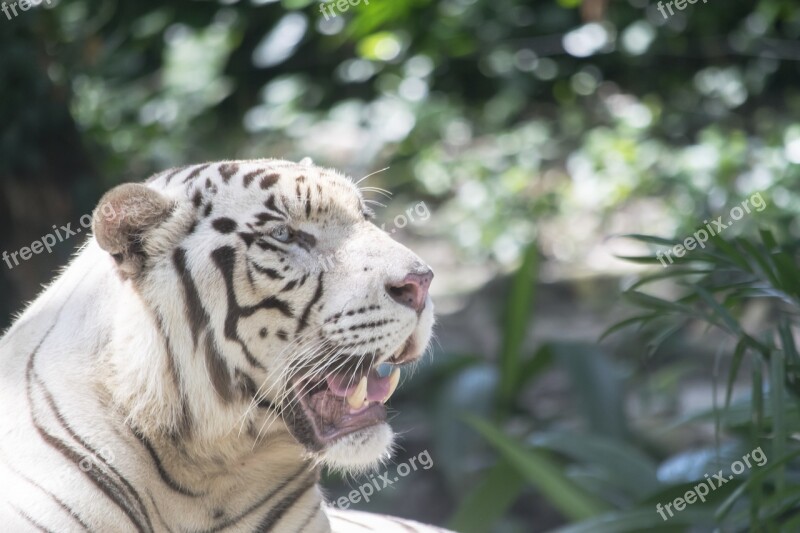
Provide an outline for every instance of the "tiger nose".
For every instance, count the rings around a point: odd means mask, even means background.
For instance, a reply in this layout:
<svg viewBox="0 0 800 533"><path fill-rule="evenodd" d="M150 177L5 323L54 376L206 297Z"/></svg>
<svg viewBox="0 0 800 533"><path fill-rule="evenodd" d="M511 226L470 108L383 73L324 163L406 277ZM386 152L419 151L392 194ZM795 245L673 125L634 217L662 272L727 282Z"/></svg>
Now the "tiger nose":
<svg viewBox="0 0 800 533"><path fill-rule="evenodd" d="M421 313L425 306L428 294L429 287L434 275L431 270L426 268L424 272L410 272L401 282L394 284L387 284L386 289L391 298L402 305L409 307L418 313Z"/></svg>

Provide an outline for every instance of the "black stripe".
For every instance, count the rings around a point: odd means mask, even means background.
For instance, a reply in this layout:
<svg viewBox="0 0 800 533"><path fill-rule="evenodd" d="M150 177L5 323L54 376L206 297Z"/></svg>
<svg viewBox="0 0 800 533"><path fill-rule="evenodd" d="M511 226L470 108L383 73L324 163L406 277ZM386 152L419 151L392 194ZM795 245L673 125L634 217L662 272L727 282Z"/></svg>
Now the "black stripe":
<svg viewBox="0 0 800 533"><path fill-rule="evenodd" d="M122 494L128 501L128 503L137 507L136 511L142 514L148 527L148 531L152 531L152 526L146 509L137 491L117 469L107 462L101 453L76 433L63 416L56 404L54 399L34 370L32 368L32 376L39 384L46 401L58 421L66 432L80 445L116 476L117 480L112 479L108 474L102 473L119 489L123 489ZM119 482L123 483L124 487L119 487ZM94 461L92 461L92 470L94 470Z"/></svg>
<svg viewBox="0 0 800 533"><path fill-rule="evenodd" d="M174 353L171 348L169 336L167 335L161 314L155 310L155 320L159 334L162 339L166 353L168 370L172 379L173 385L178 393L182 405L181 410L184 416L178 428L178 434L188 435L191 431L192 422L185 393L177 368L177 362Z"/></svg>
<svg viewBox="0 0 800 533"><path fill-rule="evenodd" d="M318 279L318 284L314 294L311 300L306 307L299 321L296 334L299 334L308 324L308 320L310 312L314 304L321 298L323 291L323 278L324 272L320 272Z"/></svg>
<svg viewBox="0 0 800 533"><path fill-rule="evenodd" d="M40 531L47 533L55 533L45 527L36 521L30 516L26 513L12 504L11 507L25 520Z"/></svg>
<svg viewBox="0 0 800 533"><path fill-rule="evenodd" d="M296 239L297 244L307 251L311 251L309 250L316 245L317 239L312 234L299 230L295 231Z"/></svg>
<svg viewBox="0 0 800 533"><path fill-rule="evenodd" d="M251 172L243 176L243 184L245 188L249 187L253 180L261 174L267 171L265 169L260 169Z"/></svg>
<svg viewBox="0 0 800 533"><path fill-rule="evenodd" d="M254 399L257 393L257 388L252 377L245 372L238 368L235 368L235 379L243 397L250 400Z"/></svg>
<svg viewBox="0 0 800 533"><path fill-rule="evenodd" d="M161 514L155 501L152 495L148 492L147 494L154 509L157 517L168 533L173 533L172 529L168 525Z"/></svg>
<svg viewBox="0 0 800 533"><path fill-rule="evenodd" d="M236 259L235 249L229 246L224 246L212 251L212 259L222 274L226 286L227 302L227 310L224 329L225 337L230 340L238 343L242 349L249 363L259 369L264 369L263 365L254 357L245 343L239 336L237 329L238 322L241 317L249 317L259 310L266 309L276 309L285 316L292 317L293 313L288 303L274 296L267 297L254 306L241 307L237 301L233 278Z"/></svg>
<svg viewBox="0 0 800 533"><path fill-rule="evenodd" d="M281 209L277 207L275 199L276 195L271 195L264 203L266 208L278 213L285 218L289 218L287 213Z"/></svg>
<svg viewBox="0 0 800 533"><path fill-rule="evenodd" d="M235 163L222 163L218 168L218 170L223 179L224 183L228 183L233 176L239 171L239 166Z"/></svg>
<svg viewBox="0 0 800 533"><path fill-rule="evenodd" d="M78 467L82 457L64 442L46 431L36 418L34 412L35 407L33 398L32 387L33 370L36 355L41 347L48 338L60 320L66 306L80 285L80 283L71 289L71 291L59 309L54 320L30 355L26 370L26 395L29 405L29 413L32 424L39 434L43 441L49 445ZM127 502L119 501L125 496L119 494L119 487L112 484L108 476L102 472L96 471L94 467L86 471L79 469L129 517L138 531L144 531L142 524L132 516ZM153 531L145 510L145 518L149 527L148 531ZM44 391L48 396L46 389L42 386ZM60 413L55 412L60 418ZM88 278L84 277L82 281Z"/></svg>
<svg viewBox="0 0 800 533"><path fill-rule="evenodd" d="M273 498L308 470L308 464L302 464L293 474L282 482L263 497L251 505L242 512L236 516L226 520L212 528L205 530L194 533L215 533L231 526L237 523L242 519L249 515Z"/></svg>
<svg viewBox="0 0 800 533"><path fill-rule="evenodd" d="M304 520L300 526L297 531L302 532L306 531L306 529L311 522L318 514L322 512L321 506L316 508L309 513L308 517Z"/></svg>
<svg viewBox="0 0 800 533"><path fill-rule="evenodd" d="M251 232L238 232L237 234L243 241L248 248L250 247L255 240L256 236L256 234Z"/></svg>
<svg viewBox="0 0 800 533"><path fill-rule="evenodd" d="M0 459L5 463L7 468L30 484L34 486L46 495L68 514L77 522L80 524L85 531L89 532L91 531L89 527L77 513L77 512L72 509L62 500L35 481L19 471L0 454Z"/></svg>
<svg viewBox="0 0 800 533"><path fill-rule="evenodd" d="M259 272L267 276L272 279L277 279L281 280L285 278L279 272L275 270L270 268L264 267L253 261L251 263L254 268Z"/></svg>
<svg viewBox="0 0 800 533"><path fill-rule="evenodd" d="M276 173L273 173L266 176L260 181L260 185L261 189L268 189L272 187L276 183L280 177L280 175Z"/></svg>
<svg viewBox="0 0 800 533"><path fill-rule="evenodd" d="M208 326L210 319L202 304L195 284L188 269L186 259L186 251L181 248L177 248L173 255L173 263L178 273L182 283L186 300L185 307L188 322L191 330L195 350L196 348L200 331Z"/></svg>
<svg viewBox="0 0 800 533"><path fill-rule="evenodd" d="M287 254L287 250L286 250L266 241L262 238L255 242L258 247L265 251L270 251L285 255Z"/></svg>
<svg viewBox="0 0 800 533"><path fill-rule="evenodd" d="M194 169L183 181L184 185L185 184L197 178L201 172L202 172L211 165L207 163L194 168Z"/></svg>
<svg viewBox="0 0 800 533"><path fill-rule="evenodd" d="M255 281L254 278L252 271L251 265L248 261L248 263L246 263L246 273L249 285L254 290Z"/></svg>
<svg viewBox="0 0 800 533"><path fill-rule="evenodd" d="M190 167L188 166L181 166L169 172L165 177L165 184L169 184L173 177Z"/></svg>
<svg viewBox="0 0 800 533"><path fill-rule="evenodd" d="M157 471L163 482L172 490L186 496L193 497L199 497L201 494L193 492L183 487L171 477L164 467L162 462L151 442L147 437L133 430L134 435L148 452L154 463Z"/></svg>
<svg viewBox="0 0 800 533"><path fill-rule="evenodd" d="M68 460L73 462L85 476L97 486L114 504L118 506L140 532L152 531L152 526L147 515L146 510L142 511L144 515L144 522L137 514L138 510L132 509L132 503L120 486L105 473L100 470L93 461L89 469L80 468L80 463L85 458L62 440L46 431L36 418L34 412L33 385L34 375L33 365L36 354L43 343L47 339L55 324L53 324L48 332L42 339L30 356L26 371L26 386L27 396L30 406L30 413L32 424L43 440ZM46 398L49 394L43 384L39 383Z"/></svg>
<svg viewBox="0 0 800 533"><path fill-rule="evenodd" d="M216 340L211 331L207 331L205 337L205 356L206 366L213 386L220 398L227 403L232 399L231 378L229 370L225 361L219 351Z"/></svg>
<svg viewBox="0 0 800 533"><path fill-rule="evenodd" d="M254 531L260 533L265 533L271 530L276 524L308 491L314 487L316 483L316 479L312 476L307 479L300 487L285 497L275 506L267 514L258 525Z"/></svg>
<svg viewBox="0 0 800 533"><path fill-rule="evenodd" d="M139 531L145 531L144 525L148 527L147 531L152 531L152 525L146 510L142 504L135 489L92 447L81 438L75 434L56 407L55 403L43 383L35 376L34 365L37 353L59 322L67 304L81 283L71 289L72 290L58 311L55 319L30 355L26 370L26 394L30 407L29 412L32 424L43 440L66 458L70 460L128 516ZM133 516L128 496L106 473L101 471L92 463L92 468L85 470L79 467L83 457L63 441L46 431L36 418L34 413L33 386L34 377L39 382L46 400L53 411L57 419L72 438L79 442L83 447L95 456L126 485L141 508L146 524L142 523L138 518Z"/></svg>
<svg viewBox="0 0 800 533"><path fill-rule="evenodd" d="M256 221L256 226L263 226L266 222L275 221L284 221L285 217L281 216L277 216L266 212L256 214L257 223Z"/></svg>

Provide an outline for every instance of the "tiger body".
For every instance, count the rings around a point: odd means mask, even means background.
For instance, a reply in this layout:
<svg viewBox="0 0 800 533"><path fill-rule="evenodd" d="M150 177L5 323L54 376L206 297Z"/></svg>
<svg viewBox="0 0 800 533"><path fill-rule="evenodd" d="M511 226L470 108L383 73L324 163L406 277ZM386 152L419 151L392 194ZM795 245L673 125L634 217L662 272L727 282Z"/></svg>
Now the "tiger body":
<svg viewBox="0 0 800 533"><path fill-rule="evenodd" d="M429 530L427 526L394 518L329 510L318 482L322 465L355 473L388 458L393 438L382 405L397 385L400 366L417 361L430 339L434 313L426 291L432 275L422 260L369 223L369 212L357 187L348 178L305 162L254 160L198 165L157 174L145 184L123 185L106 194L95 212L93 234L64 272L26 309L0 341L0 523L5 531L132 531L151 532L272 531L293 532ZM376 372L380 364L393 367L389 378Z"/></svg>

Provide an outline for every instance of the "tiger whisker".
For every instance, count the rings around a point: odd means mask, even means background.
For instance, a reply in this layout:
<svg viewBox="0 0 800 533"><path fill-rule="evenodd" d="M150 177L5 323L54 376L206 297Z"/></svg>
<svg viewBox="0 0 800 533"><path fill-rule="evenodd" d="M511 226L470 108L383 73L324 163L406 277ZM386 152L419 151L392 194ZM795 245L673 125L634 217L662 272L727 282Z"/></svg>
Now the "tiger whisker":
<svg viewBox="0 0 800 533"><path fill-rule="evenodd" d="M260 401L268 398L274 387L280 384L284 375L283 371L266 391L262 391L269 381L269 377L262 382L240 418L240 424L239 435L241 436L245 424L250 414ZM278 360L288 349L295 348L308 340L313 335L323 328L325 324L322 324L294 339L277 355Z"/></svg>
<svg viewBox="0 0 800 533"><path fill-rule="evenodd" d="M322 373L333 374L350 362L347 358L339 360L339 356L346 352L344 349L339 349L329 361L310 372L303 375L302 380L308 380L306 386L296 393L295 398L285 407L289 408L292 407L313 387L312 378L322 374ZM337 362L339 363L334 369L329 370L330 367Z"/></svg>
<svg viewBox="0 0 800 533"><path fill-rule="evenodd" d="M387 198L388 199L392 199L392 194L391 192L384 189L373 187L365 187L360 190L363 192L374 192L383 196Z"/></svg>
<svg viewBox="0 0 800 533"><path fill-rule="evenodd" d="M357 181L355 183L356 186L368 178L379 173L389 169L391 167L385 167L385 168L375 171L363 177Z"/></svg>
<svg viewBox="0 0 800 533"><path fill-rule="evenodd" d="M283 413L294 405L302 395L296 395L295 399L288 403L285 402L286 398L291 391L291 389L287 387L282 396L279 404L279 413L276 413L272 420L265 420L260 429L256 437L254 445L256 444L268 421L269 421L269 425L265 428L267 433L276 420L282 417ZM336 358L344 351L340 349L327 364L329 365L336 361Z"/></svg>

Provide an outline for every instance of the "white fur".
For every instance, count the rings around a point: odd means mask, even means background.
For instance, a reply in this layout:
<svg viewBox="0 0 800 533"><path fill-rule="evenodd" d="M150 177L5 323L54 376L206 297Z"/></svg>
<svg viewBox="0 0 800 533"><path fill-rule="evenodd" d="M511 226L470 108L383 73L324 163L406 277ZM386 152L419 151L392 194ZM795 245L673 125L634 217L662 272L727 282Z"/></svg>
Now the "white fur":
<svg viewBox="0 0 800 533"><path fill-rule="evenodd" d="M85 473L43 438L36 424L113 479L119 472L136 490L154 531L201 530L220 524L211 514L218 509L234 517L299 471L283 492L302 489L318 462L353 473L371 467L387 457L394 437L389 425L381 424L345 437L316 453L298 443L280 418L253 407L252 398L238 397L223 403L214 389L205 360L205 341L202 332L195 347L187 319L184 289L172 261L175 248L182 248L229 376L245 368L264 397L280 402L290 366L316 348L309 340L320 334L333 343L343 339L324 319L343 310L372 305L394 320L366 350L381 350L386 360L413 335L420 354L428 343L434 321L431 302L420 316L390 300L383 288L422 263L415 255L362 218L360 193L350 180L331 171L282 161L263 160L232 163L239 168L226 184L217 163L209 166L191 182L183 183L192 168L179 172L167 183L166 171L148 184L175 205L167 220L142 234L142 246L149 260L140 279L123 279L110 255L91 237L62 275L20 316L0 342L0 521L7 530L24 531L34 527L28 517L40 526L59 531L81 531L80 521L96 530L132 529L132 519L98 489ZM259 277L251 286L243 258L269 262L270 255L246 248L235 234L223 235L209 225L220 216L235 220L240 230L255 212L262 211L266 197L278 190L299 229L317 236L313 252L293 249L287 262L292 268L280 283ZM237 333L264 369L251 367L240 345L223 334L228 306L225 281L209 255L224 244L235 248L234 288L239 305L256 305L295 274L307 273L306 283L283 296L292 303L295 317L286 317L272 309L260 310L237 322ZM311 487L274 526L279 531L330 531L319 488ZM303 219L304 203L295 197L295 177L304 175L313 204L330 206L321 223ZM179 486L203 495L190 498L167 486L132 428L151 441L169 477ZM302 305L313 298L316 278L324 270L325 294L309 312L307 329L297 338L292 337ZM244 188L242 177L263 168L282 176L274 188L264 192L256 183ZM236 522L234 530L253 530L273 503L266 503ZM340 329L370 316L367 312L340 320ZM185 412L191 416L191 432L179 433ZM170 370L170 352L179 376L177 386ZM199 215L209 201L214 206L208 218ZM199 209L191 202L199 189L203 203ZM54 497L77 514L70 518ZM275 335L282 329L290 336L284 342ZM262 327L270 330L266 339L259 338ZM168 343L156 324L160 318ZM50 394L59 413L47 403ZM255 440L246 429L259 430Z"/></svg>

